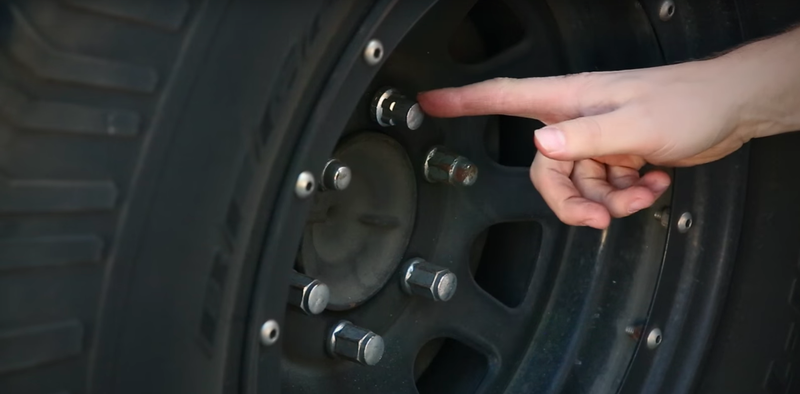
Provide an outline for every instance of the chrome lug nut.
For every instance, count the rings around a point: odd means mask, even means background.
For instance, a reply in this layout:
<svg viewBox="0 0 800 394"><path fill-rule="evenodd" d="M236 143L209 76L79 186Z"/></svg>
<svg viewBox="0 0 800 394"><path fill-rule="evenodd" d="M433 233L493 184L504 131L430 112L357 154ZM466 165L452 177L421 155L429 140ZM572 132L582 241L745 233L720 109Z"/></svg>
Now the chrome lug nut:
<svg viewBox="0 0 800 394"><path fill-rule="evenodd" d="M322 181L322 186L324 190L333 190L340 191L346 189L349 185L352 178L351 169L338 160L332 158L325 166L323 170Z"/></svg>
<svg viewBox="0 0 800 394"><path fill-rule="evenodd" d="M401 285L408 294L422 296L437 301L447 301L453 297L457 287L457 276L448 269L430 263L420 258L413 258L403 266Z"/></svg>
<svg viewBox="0 0 800 394"><path fill-rule="evenodd" d="M294 271L290 277L290 286L288 302L297 307L307 314L312 315L318 314L325 310L328 304L330 296L330 291L328 286L318 280Z"/></svg>
<svg viewBox="0 0 800 394"><path fill-rule="evenodd" d="M449 151L441 147L434 147L427 153L424 165L424 175L426 180L433 183L447 183L459 186L469 186L474 184L478 176L478 167L466 158Z"/></svg>
<svg viewBox="0 0 800 394"><path fill-rule="evenodd" d="M331 331L329 338L328 349L331 355L369 366L376 365L382 357L384 350L384 342L382 337L369 330L356 326L347 321L340 321Z"/></svg>
<svg viewBox="0 0 800 394"><path fill-rule="evenodd" d="M418 103L404 96L394 88L382 88L376 95L371 106L371 112L373 120L383 127L396 126L404 126L411 130L415 130L419 128L424 119L424 115Z"/></svg>

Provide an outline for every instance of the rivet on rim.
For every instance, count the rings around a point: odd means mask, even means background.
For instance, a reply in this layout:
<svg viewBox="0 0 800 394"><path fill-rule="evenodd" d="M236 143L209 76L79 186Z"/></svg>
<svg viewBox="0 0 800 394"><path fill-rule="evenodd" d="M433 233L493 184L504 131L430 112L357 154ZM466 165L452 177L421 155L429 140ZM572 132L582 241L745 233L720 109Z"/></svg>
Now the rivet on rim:
<svg viewBox="0 0 800 394"><path fill-rule="evenodd" d="M308 171L304 171L298 175L295 186L295 191L296 195L300 198L306 198L310 196L313 192L315 187L315 178L313 174Z"/></svg>
<svg viewBox="0 0 800 394"><path fill-rule="evenodd" d="M663 21L668 21L674 16L675 12L675 4L673 0L666 0L661 3L659 10L659 18Z"/></svg>
<svg viewBox="0 0 800 394"><path fill-rule="evenodd" d="M691 213L687 212L683 212L677 222L677 227L680 233L685 233L692 227L693 223L693 219Z"/></svg>
<svg viewBox="0 0 800 394"><path fill-rule="evenodd" d="M658 347L662 343L663 339L662 331L658 328L653 328L649 333L646 340L647 347L650 349L654 349Z"/></svg>
<svg viewBox="0 0 800 394"><path fill-rule="evenodd" d="M270 319L263 324L260 331L260 335L261 343L265 346L270 346L276 343L279 338L280 334L280 328L276 320Z"/></svg>
<svg viewBox="0 0 800 394"><path fill-rule="evenodd" d="M367 44L364 49L363 56L366 63L371 66L377 65L383 59L385 52L384 48L380 40L376 39L371 39Z"/></svg>

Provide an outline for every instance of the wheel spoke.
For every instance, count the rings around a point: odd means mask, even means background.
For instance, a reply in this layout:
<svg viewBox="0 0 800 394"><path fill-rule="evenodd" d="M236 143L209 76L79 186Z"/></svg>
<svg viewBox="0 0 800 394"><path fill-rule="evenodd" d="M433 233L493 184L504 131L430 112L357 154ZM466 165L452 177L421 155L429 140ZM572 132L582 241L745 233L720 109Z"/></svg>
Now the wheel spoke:
<svg viewBox="0 0 800 394"><path fill-rule="evenodd" d="M485 224L493 224L502 222L524 220L541 220L550 221L556 217L530 181L528 168L506 167L487 161L481 165L478 180L470 189L464 191L464 197L471 213L480 217Z"/></svg>
<svg viewBox="0 0 800 394"><path fill-rule="evenodd" d="M398 50L405 57L416 57L422 59L448 57L448 44L456 30L477 0L441 0L436 3L417 24L413 30L406 36Z"/></svg>
<svg viewBox="0 0 800 394"><path fill-rule="evenodd" d="M465 341L474 343L480 347L490 349L502 359L520 343L524 343L521 337L527 330L523 314L516 313L480 289L472 280L464 278L457 294L453 300L453 304L442 313L442 324L456 336Z"/></svg>

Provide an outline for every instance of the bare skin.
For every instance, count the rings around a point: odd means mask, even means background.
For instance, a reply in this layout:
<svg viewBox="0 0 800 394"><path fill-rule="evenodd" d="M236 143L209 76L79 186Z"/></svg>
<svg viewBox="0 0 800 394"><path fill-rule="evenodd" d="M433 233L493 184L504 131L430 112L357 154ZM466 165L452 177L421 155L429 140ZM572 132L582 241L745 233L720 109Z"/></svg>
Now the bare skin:
<svg viewBox="0 0 800 394"><path fill-rule="evenodd" d="M548 126L535 131L534 139L538 152L530 168L530 179L556 215L565 223L604 229L608 226L612 217L624 217L650 206L669 187L670 177L662 171L653 171L640 175L640 169L647 163L665 166L692 166L717 160L735 151L751 139L800 129L800 28L782 35L750 44L714 59L646 69L612 72L587 73L561 77L517 79L499 78L457 88L450 88L421 93L417 98L425 112L436 117L453 117L498 114L538 119Z"/></svg>

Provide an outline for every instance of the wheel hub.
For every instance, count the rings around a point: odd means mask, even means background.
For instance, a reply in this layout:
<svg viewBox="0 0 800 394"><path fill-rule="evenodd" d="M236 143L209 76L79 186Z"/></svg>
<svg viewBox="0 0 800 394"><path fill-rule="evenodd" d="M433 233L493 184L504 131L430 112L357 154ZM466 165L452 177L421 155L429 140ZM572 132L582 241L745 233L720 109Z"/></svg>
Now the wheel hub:
<svg viewBox="0 0 800 394"><path fill-rule="evenodd" d="M372 132L364 132L346 140L334 151L334 156L349 167L353 175L351 183L345 191L317 193L301 247L299 268L308 275L318 279L330 287L329 310L346 310L362 304L382 288L396 270L404 255L414 223L417 197L415 176L410 160L401 145L388 136Z"/></svg>

